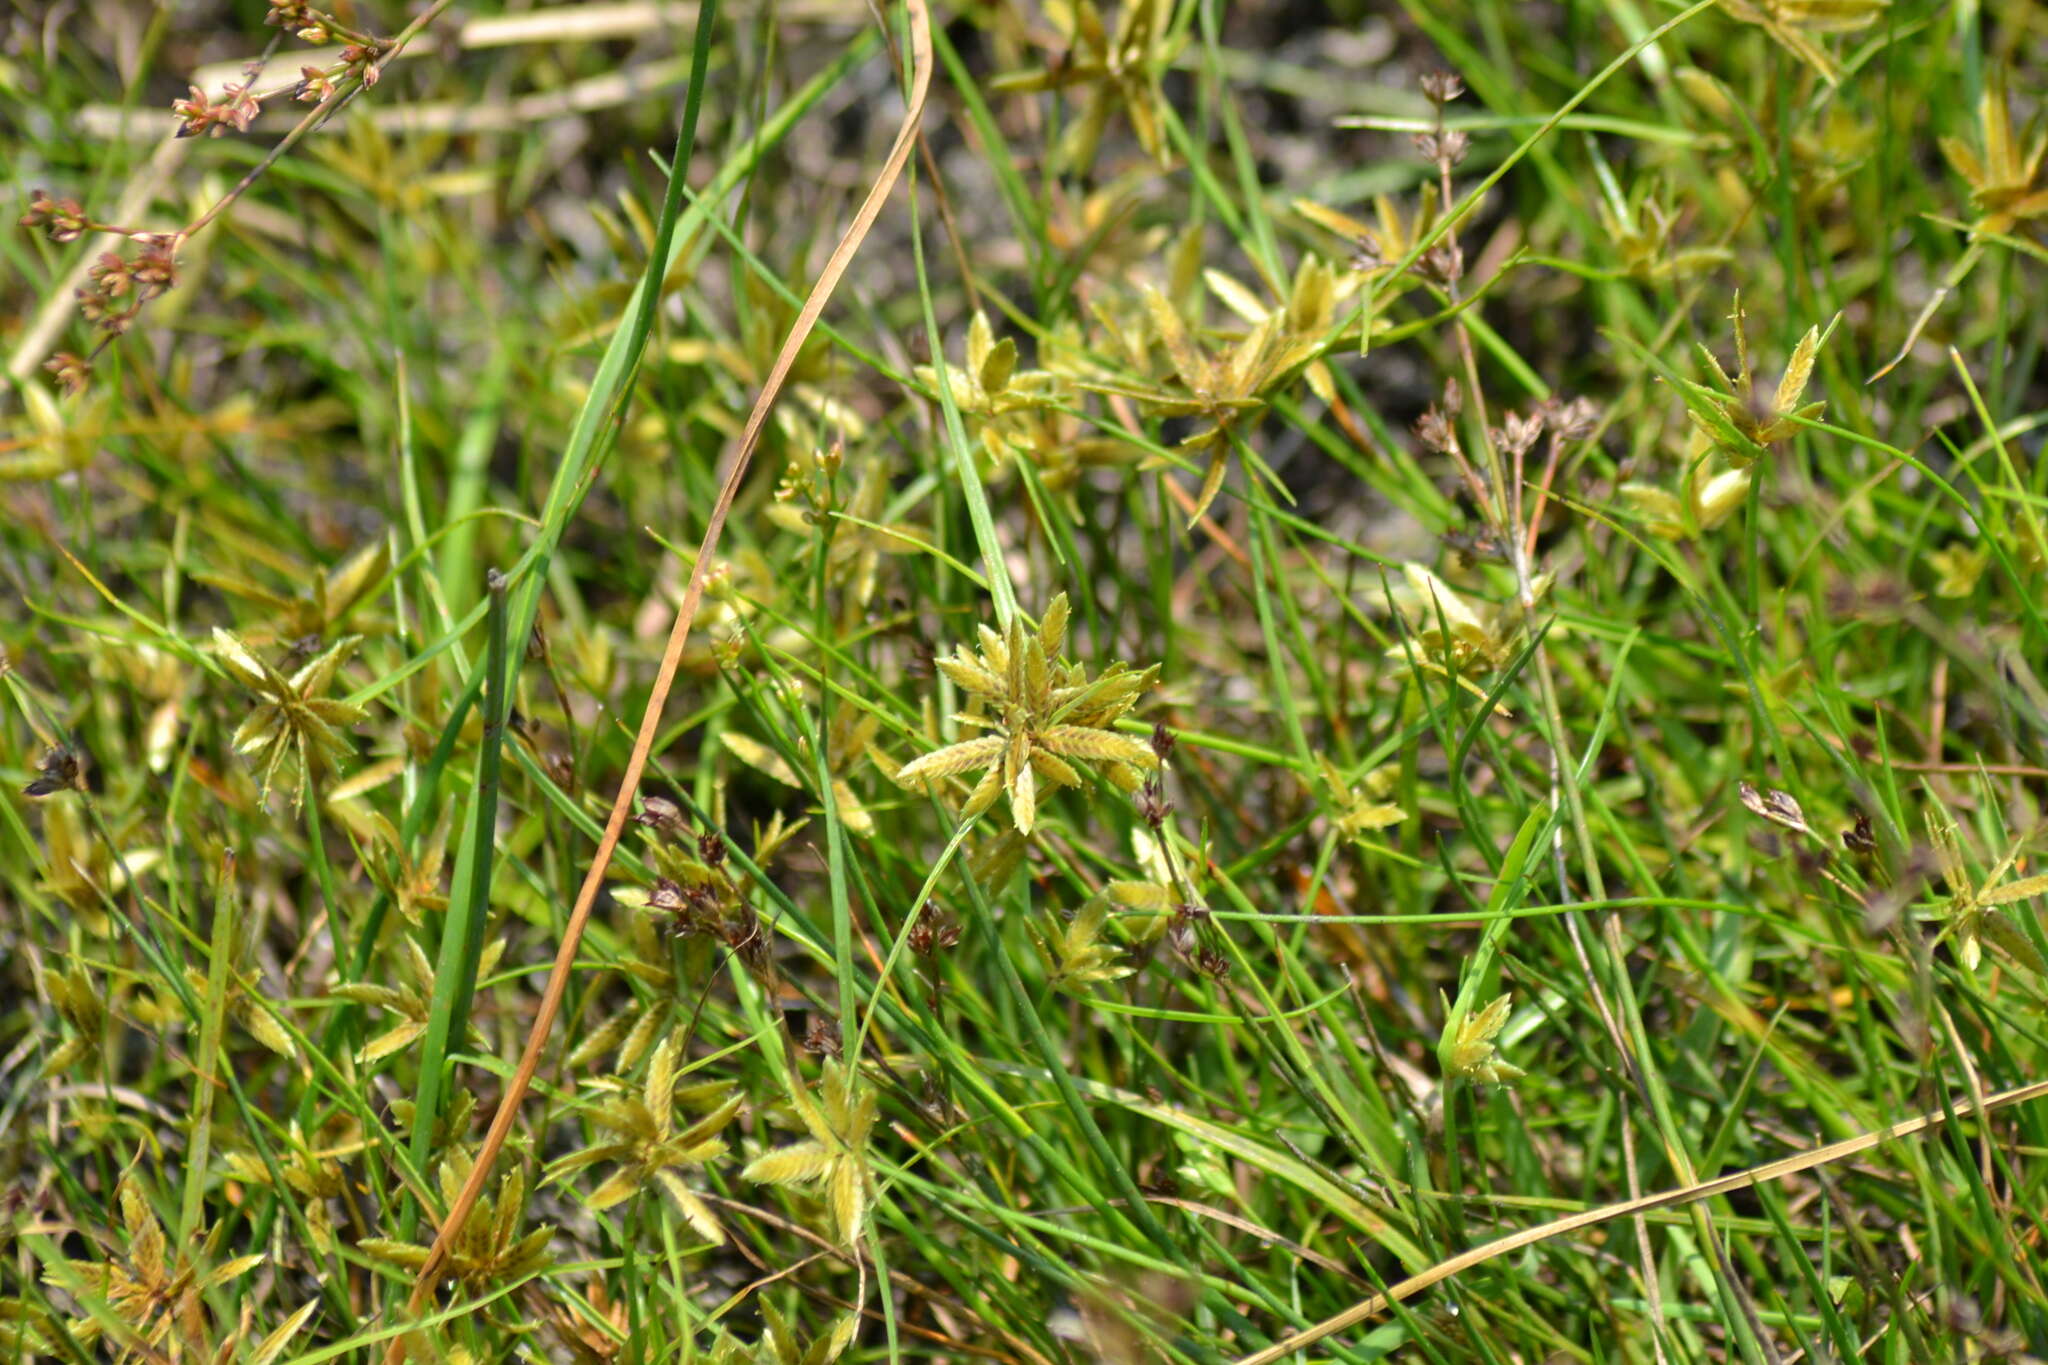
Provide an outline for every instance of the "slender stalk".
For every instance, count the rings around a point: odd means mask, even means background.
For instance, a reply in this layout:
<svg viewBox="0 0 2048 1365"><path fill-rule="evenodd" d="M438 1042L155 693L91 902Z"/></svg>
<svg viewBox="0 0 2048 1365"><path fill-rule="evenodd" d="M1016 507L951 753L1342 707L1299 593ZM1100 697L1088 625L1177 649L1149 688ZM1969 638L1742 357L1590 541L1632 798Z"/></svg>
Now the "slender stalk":
<svg viewBox="0 0 2048 1365"><path fill-rule="evenodd" d="M508 579L496 569L487 572L489 641L484 666L483 729L468 819L452 877L450 897L437 958L427 1031L424 1038L411 1147L415 1165L428 1170L434 1133L441 1111L450 1053L465 1039L489 910L500 788L501 756L516 674L510 667L506 635Z"/></svg>

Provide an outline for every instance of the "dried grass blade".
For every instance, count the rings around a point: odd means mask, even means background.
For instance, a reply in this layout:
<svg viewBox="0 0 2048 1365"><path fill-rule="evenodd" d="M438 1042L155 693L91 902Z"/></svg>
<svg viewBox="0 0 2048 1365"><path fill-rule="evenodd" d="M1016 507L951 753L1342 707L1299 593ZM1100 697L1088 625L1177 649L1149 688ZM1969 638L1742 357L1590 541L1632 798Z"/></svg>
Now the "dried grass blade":
<svg viewBox="0 0 2048 1365"><path fill-rule="evenodd" d="M602 837L573 908L517 1070L508 1085L468 1178L452 1204L415 1281L408 1310L415 1317L430 1296L452 1245L475 1206L531 1081L567 987L580 939L637 791L731 505L749 464L767 416L796 357L906 164L928 96L933 61L927 0L905 0L911 18L912 86L902 124L880 174L827 262L790 331L748 419L709 520ZM386 1357L387 1365L400 1365L406 1354L405 1336L395 1337Z"/></svg>

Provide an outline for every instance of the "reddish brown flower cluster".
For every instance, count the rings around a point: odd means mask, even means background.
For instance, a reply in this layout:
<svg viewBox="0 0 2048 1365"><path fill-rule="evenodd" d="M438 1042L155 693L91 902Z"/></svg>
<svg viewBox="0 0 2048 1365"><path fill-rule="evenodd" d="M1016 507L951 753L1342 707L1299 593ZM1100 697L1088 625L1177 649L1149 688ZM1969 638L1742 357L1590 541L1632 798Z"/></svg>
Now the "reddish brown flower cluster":
<svg viewBox="0 0 2048 1365"><path fill-rule="evenodd" d="M64 790L87 790L83 753L68 744L60 743L49 749L39 764L37 777L23 788L24 794L32 798L42 798Z"/></svg>
<svg viewBox="0 0 2048 1365"><path fill-rule="evenodd" d="M132 262L113 252L104 253L88 271L95 290L110 299L120 298L132 291L139 299L155 298L175 284L176 269L173 254L173 238L168 234L153 234L144 240L138 256Z"/></svg>
<svg viewBox="0 0 2048 1365"><path fill-rule="evenodd" d="M304 41L315 43L327 42L332 35L324 16L299 0L273 0L265 20L266 25L285 29Z"/></svg>
<svg viewBox="0 0 2048 1365"><path fill-rule="evenodd" d="M70 352L58 352L45 362L43 368L52 374L56 382L66 394L75 394L81 392L89 381L92 371L89 362L84 358Z"/></svg>
<svg viewBox="0 0 2048 1365"><path fill-rule="evenodd" d="M336 89L336 79L333 72L309 65L302 68L300 81L294 88L294 99L301 102L319 103L327 99Z"/></svg>
<svg viewBox="0 0 2048 1365"><path fill-rule="evenodd" d="M1450 71L1435 71L1422 75L1420 84L1426 97L1434 105L1440 107L1461 97L1465 88L1461 75Z"/></svg>
<svg viewBox="0 0 2048 1365"><path fill-rule="evenodd" d="M79 392L91 376L91 361L101 347L130 328L144 304L176 285L176 242L207 223L247 188L251 175L180 234L144 233L92 219L76 199L56 199L39 189L34 192L19 224L42 231L52 243L67 244L92 231L126 236L140 245L133 259L106 251L88 268L88 283L76 292L81 314L101 335L99 345L85 357L69 352L56 354L43 366L67 392ZM329 67L303 66L301 80L291 89L295 99L329 106L350 79L364 88L377 84L381 64L401 43L360 32L302 0L271 0L266 22L311 43L344 42L337 63ZM194 84L187 97L173 102L178 137L217 136L230 130L247 133L262 110L262 98L254 91L260 64L250 67L240 83L226 85L216 97ZM333 109L327 106L307 117L314 120Z"/></svg>
<svg viewBox="0 0 2048 1365"><path fill-rule="evenodd" d="M843 1050L840 1026L836 1021L822 1016L812 1016L802 1044L804 1050L814 1055L841 1057Z"/></svg>
<svg viewBox="0 0 2048 1365"><path fill-rule="evenodd" d="M343 48L340 55L342 64L368 88L377 84L381 73L378 61L380 50L367 44L354 43Z"/></svg>
<svg viewBox="0 0 2048 1365"><path fill-rule="evenodd" d="M72 242L89 230L96 230L101 226L93 222L76 199L53 199L44 191L39 189L33 192L28 210L18 220L21 226L33 229L41 229L52 242L62 244Z"/></svg>
<svg viewBox="0 0 2048 1365"><path fill-rule="evenodd" d="M1451 454L1458 451L1460 445L1456 427L1456 422L1463 409L1463 395L1455 379L1447 380L1441 401L1429 407L1415 423L1415 430L1418 441L1425 449L1438 454Z"/></svg>
<svg viewBox="0 0 2048 1365"><path fill-rule="evenodd" d="M261 109L260 102L249 89L251 82L226 86L217 100L211 98L198 86L192 86L190 97L173 102L173 112L181 121L177 137L218 136L231 127L240 132L246 132Z"/></svg>
<svg viewBox="0 0 2048 1365"><path fill-rule="evenodd" d="M32 194L27 211L18 220L23 227L41 230L53 243L68 244L90 231L124 235L138 243L139 250L132 260L112 251L103 253L87 270L88 283L76 291L82 316L108 339L129 329L142 305L176 284L175 238L174 234L140 233L93 219L76 199L56 199L39 189ZM90 358L60 351L43 365L67 394L81 391L92 374Z"/></svg>
<svg viewBox="0 0 2048 1365"><path fill-rule="evenodd" d="M955 947L960 940L960 929L957 923L947 917L934 906L927 904L920 911L908 934L908 945L914 953L921 957L929 957L938 951Z"/></svg>
<svg viewBox="0 0 2048 1365"><path fill-rule="evenodd" d="M1215 944L1201 942L1206 932L1213 932L1207 907L1198 904L1185 903L1174 906L1165 941L1180 959L1212 979L1220 980L1229 973L1229 959Z"/></svg>
<svg viewBox="0 0 2048 1365"><path fill-rule="evenodd" d="M168 290L176 283L175 238L170 234L149 234L140 236L141 249L131 261L114 252L103 253L88 271L89 283L76 291L82 316L99 330L116 336L126 331L143 304Z"/></svg>
<svg viewBox="0 0 2048 1365"><path fill-rule="evenodd" d="M1156 771L1140 788L1134 798L1136 808L1140 816L1155 832L1161 829L1174 810L1173 803L1165 798L1163 779ZM1175 738L1165 725L1156 723L1150 739L1150 747L1162 771L1169 761L1175 744Z"/></svg>

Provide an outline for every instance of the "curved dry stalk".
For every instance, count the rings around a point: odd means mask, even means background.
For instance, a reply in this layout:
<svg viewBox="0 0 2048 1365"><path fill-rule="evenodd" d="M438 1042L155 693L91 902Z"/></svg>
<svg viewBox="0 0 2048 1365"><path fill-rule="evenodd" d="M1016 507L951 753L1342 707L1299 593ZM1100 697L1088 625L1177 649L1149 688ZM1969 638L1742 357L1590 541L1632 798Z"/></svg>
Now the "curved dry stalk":
<svg viewBox="0 0 2048 1365"><path fill-rule="evenodd" d="M524 1049L468 1177L449 1210L418 1273L408 1304L408 1315L416 1317L430 1297L452 1245L475 1206L537 1069L549 1034L564 997L583 931L632 807L731 506L748 467L767 416L798 353L905 166L926 104L933 64L927 0L905 0L911 20L912 81L905 114L883 168L824 267L793 324L749 416L713 508L605 828L575 902ZM406 1356L405 1334L393 1338L385 1365L400 1365Z"/></svg>
<svg viewBox="0 0 2048 1365"><path fill-rule="evenodd" d="M1515 1232L1449 1258L1391 1286L1347 1310L1238 1360L1234 1365L1268 1365L1293 1352L1360 1323L1473 1266L1550 1239L1613 1220L1653 1210L1683 1206L1842 1160L1896 1139L1932 1129L1948 1119L1947 1111L1935 1111L1860 1135L1701 1182L1584 1211ZM1954 1106L1956 1118L1979 1117L2027 1100L2048 1097L2048 1079Z"/></svg>

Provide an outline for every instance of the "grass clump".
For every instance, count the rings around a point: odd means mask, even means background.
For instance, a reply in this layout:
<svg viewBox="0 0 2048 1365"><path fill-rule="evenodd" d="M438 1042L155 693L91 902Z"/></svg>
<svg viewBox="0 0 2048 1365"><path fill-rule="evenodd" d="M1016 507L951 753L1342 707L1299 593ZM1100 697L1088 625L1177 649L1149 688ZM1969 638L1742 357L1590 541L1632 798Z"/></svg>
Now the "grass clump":
<svg viewBox="0 0 2048 1365"><path fill-rule="evenodd" d="M0 237L0 569L11 610L0 614L0 1359L625 1361L1904 1361L2048 1359L2044 824L2048 824L2048 432L2039 25L2023 7L1891 2L1233 7L1188 0L761 11L270 4L23 9L0 50L8 186L21 227Z"/></svg>

